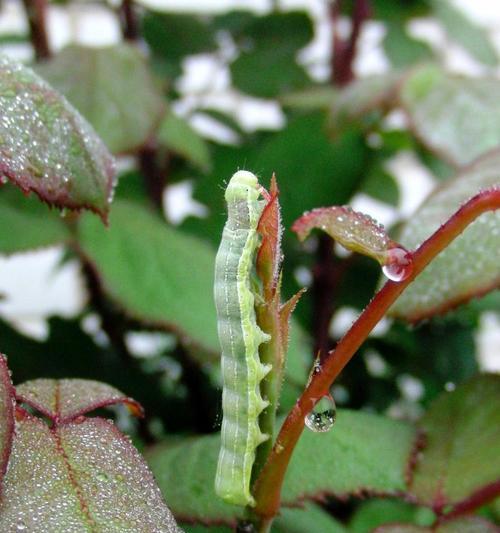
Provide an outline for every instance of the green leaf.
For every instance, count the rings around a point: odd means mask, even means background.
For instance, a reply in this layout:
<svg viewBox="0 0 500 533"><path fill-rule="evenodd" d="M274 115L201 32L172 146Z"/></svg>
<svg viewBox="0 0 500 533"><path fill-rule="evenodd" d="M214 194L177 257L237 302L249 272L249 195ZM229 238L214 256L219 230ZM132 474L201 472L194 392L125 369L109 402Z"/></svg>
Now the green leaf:
<svg viewBox="0 0 500 533"><path fill-rule="evenodd" d="M99 408L117 404L126 404L131 411L138 415L142 415L142 407L134 400L128 397L112 386L96 381L80 379L35 379L16 386L16 396L17 400L30 406L46 416L61 423L73 420L77 417Z"/></svg>
<svg viewBox="0 0 500 533"><path fill-rule="evenodd" d="M215 51L216 47L216 41L210 27L204 19L195 15L158 13L148 11L143 19L142 34L151 50L160 58L165 65L169 74L175 76L180 75L182 59L186 56Z"/></svg>
<svg viewBox="0 0 500 533"><path fill-rule="evenodd" d="M423 508L419 508L400 500L377 499L373 499L361 503L351 519L348 530L352 533L371 533L378 526L393 522L411 522L420 525L430 525L434 520L434 514L430 510Z"/></svg>
<svg viewBox="0 0 500 533"><path fill-rule="evenodd" d="M66 48L52 59L38 66L37 71L55 87L65 95L69 100L93 126L112 152L121 153L136 149L143 145L158 125L164 110L164 99L156 86L144 57L134 46L122 44L101 48L72 45Z"/></svg>
<svg viewBox="0 0 500 533"><path fill-rule="evenodd" d="M352 82L339 92L332 108L331 123L334 131L340 131L359 119L372 112L378 112L379 116L386 109L394 104L397 96L397 91L401 77L401 73L395 72L391 72L387 74L371 76L359 79Z"/></svg>
<svg viewBox="0 0 500 533"><path fill-rule="evenodd" d="M268 15L256 18L244 28L244 35L239 36L242 42L240 56L230 65L233 83L241 91L265 98L270 98L280 94L304 87L308 83L309 79L303 68L296 63L296 53L311 40L313 35L312 21L305 12L295 11L272 13ZM266 72L265 77L259 74Z"/></svg>
<svg viewBox="0 0 500 533"><path fill-rule="evenodd" d="M326 493L342 496L362 491L392 494L405 490L405 468L412 446L415 431L408 425L375 415L345 410L340 410L334 427L329 433L319 434L306 431L302 436L294 452L288 469L283 492L283 504L292 504L304 498L310 499ZM216 520L230 522L242 511L237 507L226 504L214 496L213 486L220 440L218 434L205 437L186 439L170 445L160 445L150 450L147 459L163 493L175 515L196 521L209 521Z"/></svg>
<svg viewBox="0 0 500 533"><path fill-rule="evenodd" d="M308 503L302 508L282 508L278 517L273 523L273 532L280 533L347 533L348 530L340 523L323 510L317 506Z"/></svg>
<svg viewBox="0 0 500 533"><path fill-rule="evenodd" d="M488 37L486 28L477 25L458 9L448 0L432 0L432 8L435 15L442 24L450 37L465 48L469 52L478 60L483 63L490 66L497 66L499 57L492 43Z"/></svg>
<svg viewBox="0 0 500 533"><path fill-rule="evenodd" d="M5 531L101 531L121 533L145 533L153 531L180 532L145 462L126 437L120 433L112 423L101 418L85 419L55 426L51 428L38 418L27 415L18 422L8 471L6 475L0 517L0 530Z"/></svg>
<svg viewBox="0 0 500 533"><path fill-rule="evenodd" d="M92 263L100 279L105 293L131 317L174 332L215 353L219 352L213 295L213 274L216 252L202 241L173 228L141 206L124 200L116 202L110 218L110 228L105 232L90 216L83 219L79 228L79 243L84 254Z"/></svg>
<svg viewBox="0 0 500 533"><path fill-rule="evenodd" d="M28 198L20 192L9 186L0 187L0 227L10 230L0 232L0 252L5 255L64 243L69 240L69 233L67 228L63 223L58 213L51 212L34 197Z"/></svg>
<svg viewBox="0 0 500 533"><path fill-rule="evenodd" d="M282 105L289 108L294 109L309 111L323 110L328 111L331 109L337 95L337 90L329 85L324 86L315 86L298 91L282 95L279 100Z"/></svg>
<svg viewBox="0 0 500 533"><path fill-rule="evenodd" d="M388 57L393 67L398 68L403 68L421 61L431 59L434 55L432 50L428 44L410 37L404 26L401 25L401 20L386 24L387 30L383 43L384 50Z"/></svg>
<svg viewBox="0 0 500 533"><path fill-rule="evenodd" d="M410 125L423 144L456 166L463 166L490 149L500 145L500 101L498 97L500 90L500 81L492 78L467 78L446 73L435 65L425 65L413 71L403 83L401 91L401 102L410 118Z"/></svg>
<svg viewBox="0 0 500 533"><path fill-rule="evenodd" d="M379 163L375 163L369 170L365 178L360 187L360 191L374 198L390 205L397 206L399 202L399 189L394 177L385 170L383 165Z"/></svg>
<svg viewBox="0 0 500 533"><path fill-rule="evenodd" d="M168 112L161 123L158 133L158 141L163 144L170 150L185 159L194 166L205 172L209 170L211 166L211 161L208 143L192 128L186 120L178 116L172 112Z"/></svg>
<svg viewBox="0 0 500 533"><path fill-rule="evenodd" d="M433 528L421 527L408 524L394 524L382 526L374 530L374 533L494 533L498 532L497 526L479 517L465 517L445 523Z"/></svg>
<svg viewBox="0 0 500 533"><path fill-rule="evenodd" d="M12 383L9 370L7 364L7 359L0 353L0 497L2 491L3 481L3 477L6 472L9 460L14 432L14 406L15 392Z"/></svg>
<svg viewBox="0 0 500 533"><path fill-rule="evenodd" d="M33 191L43 200L52 205L77 209L88 208L106 218L114 184L114 163L106 148L87 123L71 105L30 69L2 56L0 62L0 177L5 176L24 191Z"/></svg>
<svg viewBox="0 0 500 533"><path fill-rule="evenodd" d="M498 444L500 437L500 375L481 375L456 389L454 392L442 394L432 405L419 424L426 436L426 445L418 458L409 488L412 495L421 503L431 506L438 511L447 506L474 499L480 493L484 496L489 492L491 499L500 493L500 456L498 452Z"/></svg>
<svg viewBox="0 0 500 533"><path fill-rule="evenodd" d="M425 269L405 291L391 308L390 314L413 322L442 312L477 295L481 295L500 285L499 259L498 252L500 248L500 211L483 214L430 263ZM400 235L400 242L409 249L415 248L426 239L459 208L461 204L483 189L494 187L500 185L500 151L494 151L476 162L458 175L455 179L448 181L434 192L404 227Z"/></svg>

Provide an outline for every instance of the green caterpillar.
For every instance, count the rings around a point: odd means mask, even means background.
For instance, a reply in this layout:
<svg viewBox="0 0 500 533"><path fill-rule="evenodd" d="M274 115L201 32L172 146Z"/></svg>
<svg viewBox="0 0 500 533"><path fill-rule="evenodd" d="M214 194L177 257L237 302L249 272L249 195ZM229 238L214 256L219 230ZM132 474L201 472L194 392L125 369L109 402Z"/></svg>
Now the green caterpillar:
<svg viewBox="0 0 500 533"><path fill-rule="evenodd" d="M270 437L261 432L258 423L259 414L269 405L260 395L260 383L272 367L260 363L258 350L260 344L271 338L257 326L254 305L254 295L251 288L251 281L255 255L259 242L257 226L265 202L259 200L261 188L255 175L246 171L238 171L232 177L225 192L228 214L216 260L214 294L218 320L218 333L222 352L221 361L223 381L221 446L215 482L216 493L227 502L239 505L255 505L250 490L251 473L257 446Z"/></svg>

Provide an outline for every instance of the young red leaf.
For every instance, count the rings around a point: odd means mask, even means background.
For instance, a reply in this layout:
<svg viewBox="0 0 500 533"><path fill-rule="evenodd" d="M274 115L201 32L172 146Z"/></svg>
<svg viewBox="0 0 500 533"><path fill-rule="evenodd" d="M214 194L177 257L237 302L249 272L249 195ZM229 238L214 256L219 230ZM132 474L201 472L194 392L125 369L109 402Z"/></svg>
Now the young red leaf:
<svg viewBox="0 0 500 533"><path fill-rule="evenodd" d="M282 349L283 353L287 353L289 334L289 327L291 315L293 312L298 302L302 296L308 289L304 288L300 290L285 303L281 305L279 313L280 327L280 336L282 345Z"/></svg>
<svg viewBox="0 0 500 533"><path fill-rule="evenodd" d="M105 146L90 126L68 102L30 69L2 56L0 60L0 179L6 177L26 192L33 191L43 200L52 205L75 209L88 208L106 218L112 196L115 179L114 161Z"/></svg>
<svg viewBox="0 0 500 533"><path fill-rule="evenodd" d="M384 228L369 216L355 211L348 206L331 206L333 207L318 208L306 213L293 224L292 230L296 232L301 241L305 240L314 227L324 231L348 250L372 257L382 265L384 273L388 278L394 281L400 281L407 278L412 273L412 262L411 253L394 241L390 239Z"/></svg>
<svg viewBox="0 0 500 533"><path fill-rule="evenodd" d="M281 238L282 232L281 215L279 201L279 192L275 176L273 173L269 193L266 193L267 199L267 203L261 215L258 226L258 231L262 237L262 241L258 253L256 261L256 266L258 275L264 286L264 292L269 294L274 293L278 284L280 268L282 260L281 253Z"/></svg>
<svg viewBox="0 0 500 533"><path fill-rule="evenodd" d="M78 379L36 379L24 383L16 387L16 396L18 401L27 404L46 416L61 423L67 422L96 409L120 403L125 404L135 416L143 416L143 410L139 403L125 395L110 385L90 380Z"/></svg>
<svg viewBox="0 0 500 533"><path fill-rule="evenodd" d="M7 365L6 358L0 353L0 495L2 487L2 480L6 471L11 451L12 441L14 433L14 390Z"/></svg>

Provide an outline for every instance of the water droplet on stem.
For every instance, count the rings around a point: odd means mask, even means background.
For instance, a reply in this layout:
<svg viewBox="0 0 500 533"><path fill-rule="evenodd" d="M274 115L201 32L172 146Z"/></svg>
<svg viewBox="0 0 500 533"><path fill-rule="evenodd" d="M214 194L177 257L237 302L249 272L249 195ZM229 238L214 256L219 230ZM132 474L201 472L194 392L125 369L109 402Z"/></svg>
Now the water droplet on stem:
<svg viewBox="0 0 500 533"><path fill-rule="evenodd" d="M326 395L317 402L313 409L305 418L305 424L312 432L327 432L333 427L336 417L336 406L332 396L329 394Z"/></svg>
<svg viewBox="0 0 500 533"><path fill-rule="evenodd" d="M388 250L386 263L382 266L382 270L385 276L392 281L399 282L408 278L411 274L413 270L413 265L412 254L403 247L398 246Z"/></svg>

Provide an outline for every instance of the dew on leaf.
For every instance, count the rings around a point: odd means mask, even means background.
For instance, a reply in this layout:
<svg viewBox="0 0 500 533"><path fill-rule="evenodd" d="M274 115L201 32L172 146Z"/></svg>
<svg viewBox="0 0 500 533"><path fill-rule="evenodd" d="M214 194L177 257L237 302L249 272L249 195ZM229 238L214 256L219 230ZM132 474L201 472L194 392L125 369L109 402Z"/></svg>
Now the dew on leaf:
<svg viewBox="0 0 500 533"><path fill-rule="evenodd" d="M326 395L318 401L313 409L305 418L305 424L311 431L319 433L328 432L334 425L336 417L336 407L335 402L332 396L329 394Z"/></svg>

